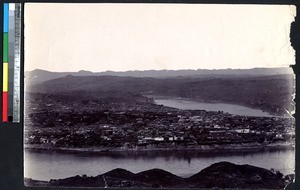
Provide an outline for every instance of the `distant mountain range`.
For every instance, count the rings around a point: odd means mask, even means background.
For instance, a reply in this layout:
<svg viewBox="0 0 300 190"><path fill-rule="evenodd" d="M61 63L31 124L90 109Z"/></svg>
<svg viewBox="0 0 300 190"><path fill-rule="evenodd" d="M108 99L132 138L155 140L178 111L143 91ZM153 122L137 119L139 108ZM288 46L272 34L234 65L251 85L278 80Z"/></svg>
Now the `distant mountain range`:
<svg viewBox="0 0 300 190"><path fill-rule="evenodd" d="M26 85L33 85L41 83L48 80L59 78L69 75L76 76L120 76L143 77L161 78L176 77L199 77L218 76L235 75L240 76L244 76L249 75L256 76L261 75L261 76L293 74L292 68L284 67L282 68L264 68L242 69L231 69L209 70L205 69L191 70L156 70L136 71L114 72L115 71L96 72L86 71L82 70L78 72L52 72L44 70L37 69L32 71L26 71L25 74L26 81Z"/></svg>
<svg viewBox="0 0 300 190"><path fill-rule="evenodd" d="M217 102L234 104L247 106L253 108L257 108L276 115L286 114L286 110L292 111L293 107L294 79L292 75L270 75L270 71L268 75L218 75L202 77L193 77L189 76L181 77L156 78L146 77L112 76L80 76L68 75L63 77L45 81L31 86L27 85L26 91L32 93L40 93L66 95L70 99L75 99L84 98L88 100L115 97L118 95L123 98L125 104L129 100L136 100L145 95L156 96L164 96L178 98L184 98L196 101L205 102Z"/></svg>
<svg viewBox="0 0 300 190"><path fill-rule="evenodd" d="M64 186L71 187L116 187L155 188L212 188L216 187L221 188L233 188L266 189L283 189L286 184L283 178L284 176L280 172L274 173L266 169L261 168L249 165L238 165L228 162L220 162L211 165L198 173L188 178L183 178L166 171L159 169L153 169L141 172L136 174L126 170L118 168L95 177L89 177L85 175L81 176L75 176L63 179L45 181L41 181L29 179L25 179L26 186L45 186L60 187Z"/></svg>

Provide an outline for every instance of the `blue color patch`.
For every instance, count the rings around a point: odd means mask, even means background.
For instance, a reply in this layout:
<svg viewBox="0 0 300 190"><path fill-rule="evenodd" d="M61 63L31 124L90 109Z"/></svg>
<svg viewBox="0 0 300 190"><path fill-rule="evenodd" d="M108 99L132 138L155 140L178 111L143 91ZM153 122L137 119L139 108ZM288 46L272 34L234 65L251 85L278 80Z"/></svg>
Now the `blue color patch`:
<svg viewBox="0 0 300 190"><path fill-rule="evenodd" d="M3 32L8 32L9 20L9 5L8 3L4 3L3 6L4 10L3 11L4 15L3 13Z"/></svg>

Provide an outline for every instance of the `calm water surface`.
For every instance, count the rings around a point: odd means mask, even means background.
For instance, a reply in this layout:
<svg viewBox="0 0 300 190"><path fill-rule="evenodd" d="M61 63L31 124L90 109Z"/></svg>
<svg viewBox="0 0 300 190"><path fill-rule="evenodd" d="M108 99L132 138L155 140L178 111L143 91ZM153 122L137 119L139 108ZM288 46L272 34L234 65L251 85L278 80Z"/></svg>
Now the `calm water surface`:
<svg viewBox="0 0 300 190"><path fill-rule="evenodd" d="M287 150L285 151L279 151L244 154L238 154L234 155L230 154L203 154L191 152L172 152L154 153L148 152L114 153L106 153L101 155L79 154L52 152L39 152L25 151L24 168L25 166L25 177L42 180L46 180L64 178L72 176L85 174L95 176L106 172L116 168L123 168L135 173L146 170L156 168L160 168L166 170L183 177L187 177L198 172L204 168L209 166L214 163L222 161L228 161L237 164L248 164L269 169L273 168L280 171L284 174L294 173L293 169L295 165L294 162L294 150Z"/></svg>
<svg viewBox="0 0 300 190"><path fill-rule="evenodd" d="M161 98L163 99L156 99L154 100L156 104L157 104L180 109L198 110L215 111L222 111L230 114L237 115L251 116L262 117L275 117L261 110L257 109L253 109L248 107L230 104L222 103L205 103L199 102L180 99L165 99Z"/></svg>

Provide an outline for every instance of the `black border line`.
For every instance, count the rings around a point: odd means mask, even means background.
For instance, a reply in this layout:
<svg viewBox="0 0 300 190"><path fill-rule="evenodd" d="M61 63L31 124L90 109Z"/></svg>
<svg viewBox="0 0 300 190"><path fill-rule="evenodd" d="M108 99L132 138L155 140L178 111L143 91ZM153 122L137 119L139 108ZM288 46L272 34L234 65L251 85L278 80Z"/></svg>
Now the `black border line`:
<svg viewBox="0 0 300 190"><path fill-rule="evenodd" d="M300 72L299 60L300 56L299 49L300 51L300 23L299 18L300 0L148 0L150 1L142 0L66 0L8 0L4 3L22 3L22 41L21 45L22 49L21 54L21 112L20 123L0 123L0 190L48 190L62 189L67 190L72 190L85 189L94 190L105 189L103 188L71 188L63 187L65 188L45 187L25 187L23 182L24 180L23 175L24 171L23 160L24 153L23 152L23 135L24 93L24 4L27 3L152 3L185 4L259 4L263 5L265 4L288 5L296 5L297 9L297 16L292 24L290 36L292 45L296 52L296 63L292 67L296 76L296 92L295 102L300 102L300 93L297 93L300 89L300 80L299 76ZM298 110L300 110L300 105L296 104L296 114L294 115L296 118L296 162L295 169L296 183L288 185L287 189L300 189L300 163L297 161L300 161L300 129L298 129L300 122L300 116ZM3 30L3 1L0 4L0 29ZM3 37L1 34L0 41L0 56L2 61L3 51ZM1 66L0 68L0 81L2 81L2 68ZM2 101L0 101L1 108L0 112L2 116ZM0 100L2 100L2 93L0 93ZM114 188L105 188L109 190ZM2 90L2 82L0 86Z"/></svg>

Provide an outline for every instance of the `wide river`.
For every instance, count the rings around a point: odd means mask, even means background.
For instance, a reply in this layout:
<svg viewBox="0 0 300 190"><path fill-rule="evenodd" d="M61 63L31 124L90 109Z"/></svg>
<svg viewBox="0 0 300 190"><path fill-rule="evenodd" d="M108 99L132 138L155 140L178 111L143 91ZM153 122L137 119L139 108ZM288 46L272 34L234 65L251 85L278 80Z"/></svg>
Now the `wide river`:
<svg viewBox="0 0 300 190"><path fill-rule="evenodd" d="M183 177L187 177L198 172L214 163L222 161L228 161L237 164L248 164L269 169L273 168L285 174L289 174L294 173L294 150L287 150L283 151L279 151L242 154L203 154L192 152L144 152L110 153L103 153L102 155L80 154L70 153L48 152L40 152L24 151L25 163L24 162L25 171L25 177L42 180L46 180L64 178L72 176L85 174L95 176L109 171L116 168L123 168L135 173L154 168L160 168Z"/></svg>
<svg viewBox="0 0 300 190"><path fill-rule="evenodd" d="M255 153L239 154L203 154L192 152L142 152L104 153L100 155L93 155L85 153L76 154L74 153L48 152L34 152L26 150L24 154L25 177L42 180L46 180L64 178L72 176L85 174L95 176L109 171L116 168L123 168L135 173L154 168L158 168L163 169L172 173L183 177L187 177L198 172L214 163L222 161L228 161L237 164L248 164L269 169L273 168L285 174L289 174L294 173L295 162L294 150L278 151L271 151ZM260 110L249 108L242 106L227 104L222 104L202 103L177 99L156 99L155 102L166 106L182 109L195 109L211 111L223 111L232 114L238 115L257 116L270 117L272 116Z"/></svg>
<svg viewBox="0 0 300 190"><path fill-rule="evenodd" d="M260 117L275 117L261 110L238 105L222 103L207 103L192 101L190 101L182 99L172 99L162 98L160 99L154 99L155 103L157 104L180 109L198 110L215 111L223 111L223 112L235 115L253 116Z"/></svg>

